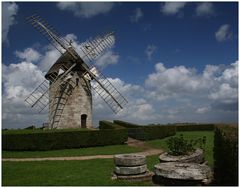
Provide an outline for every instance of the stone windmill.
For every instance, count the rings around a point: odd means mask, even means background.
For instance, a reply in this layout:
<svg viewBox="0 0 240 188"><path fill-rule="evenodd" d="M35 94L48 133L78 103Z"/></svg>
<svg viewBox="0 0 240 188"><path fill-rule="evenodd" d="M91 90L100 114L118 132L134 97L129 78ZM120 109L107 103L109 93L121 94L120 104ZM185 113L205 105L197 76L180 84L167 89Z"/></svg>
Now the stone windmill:
<svg viewBox="0 0 240 188"><path fill-rule="evenodd" d="M100 96L115 113L119 112L127 102L127 101L102 73L96 68L92 62L102 54L103 52L114 44L115 38L113 33L109 33L103 36L99 36L92 40L88 40L82 44L78 52L72 45L72 40L68 41L60 36L49 24L37 15L33 15L26 19L33 25L33 27L42 33L58 51L62 54L49 70L45 76L45 79L25 100L30 106L36 108L40 112L44 110L49 105L49 126L51 129L55 128L59 129L68 128L88 128L92 127L92 89Z"/></svg>

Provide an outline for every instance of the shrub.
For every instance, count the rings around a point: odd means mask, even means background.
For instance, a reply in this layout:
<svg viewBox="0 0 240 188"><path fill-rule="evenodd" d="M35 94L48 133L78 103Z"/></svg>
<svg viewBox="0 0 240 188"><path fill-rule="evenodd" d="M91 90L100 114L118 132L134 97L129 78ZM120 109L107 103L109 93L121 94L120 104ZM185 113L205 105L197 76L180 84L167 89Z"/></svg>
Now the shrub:
<svg viewBox="0 0 240 188"><path fill-rule="evenodd" d="M117 124L113 123L109 121L99 121L99 129L121 129L125 128Z"/></svg>
<svg viewBox="0 0 240 188"><path fill-rule="evenodd" d="M2 135L2 146L3 150L46 150L63 149L76 148L85 147L102 146L109 145L122 144L127 141L127 137L128 137L126 129L120 129L112 130L95 130L75 131L77 130L71 131L50 131L38 133L18 134L10 134L10 133Z"/></svg>
<svg viewBox="0 0 240 188"><path fill-rule="evenodd" d="M200 148L204 148L202 147L205 146L206 142L206 138L205 136L202 138L194 140L192 139L190 140L184 139L182 134L181 133L180 137L172 137L166 141L168 146L168 153L172 155L178 156L179 155L184 155L188 154L193 151L194 151L196 146L199 146Z"/></svg>
<svg viewBox="0 0 240 188"><path fill-rule="evenodd" d="M214 129L214 124L193 124L177 125L176 123L175 127L176 126L177 131L213 131Z"/></svg>
<svg viewBox="0 0 240 188"><path fill-rule="evenodd" d="M215 183L216 185L227 186L237 186L238 184L238 130L237 126L223 125L219 125L215 127L214 144L214 175Z"/></svg>

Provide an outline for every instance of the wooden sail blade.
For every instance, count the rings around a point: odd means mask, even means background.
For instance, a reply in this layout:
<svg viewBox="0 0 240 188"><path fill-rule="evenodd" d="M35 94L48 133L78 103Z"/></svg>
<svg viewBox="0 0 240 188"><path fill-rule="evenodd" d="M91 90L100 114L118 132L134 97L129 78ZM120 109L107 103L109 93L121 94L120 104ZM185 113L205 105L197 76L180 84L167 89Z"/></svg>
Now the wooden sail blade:
<svg viewBox="0 0 240 188"><path fill-rule="evenodd" d="M124 106L128 103L127 101L122 95L113 85L100 71L96 71L98 72L94 74L94 78L92 82L91 83L92 87L95 91L106 103L112 110L113 112L117 113L122 110Z"/></svg>
<svg viewBox="0 0 240 188"><path fill-rule="evenodd" d="M32 25L32 26L44 36L59 52L63 54L70 46L69 42L65 39L61 37L60 36L57 31L44 20L39 16L37 15L33 15L29 17L28 16L27 21L29 21Z"/></svg>
<svg viewBox="0 0 240 188"><path fill-rule="evenodd" d="M108 49L114 45L115 41L115 37L113 33L113 32L107 34L102 36L98 36L92 40L88 40L85 42L81 44L80 51L83 55L81 57L85 63L87 63L89 66L91 62L99 57Z"/></svg>
<svg viewBox="0 0 240 188"><path fill-rule="evenodd" d="M115 38L113 32L107 34L103 36L99 36L92 40L88 40L85 42L81 44L80 50L82 55L80 57L76 50L71 44L71 42L69 42L58 34L58 32L44 20L39 16L35 15L31 16L26 19L31 23L34 28L44 35L44 36L59 52L63 54L67 51L72 57L72 58L78 62L82 62L83 61L78 61L79 59L83 60L87 64L91 62L100 56L105 50L109 48L114 44L115 40Z"/></svg>
<svg viewBox="0 0 240 188"><path fill-rule="evenodd" d="M33 108L37 109L39 113L40 112L43 111L49 103L48 93L49 91L49 82L48 80L44 80L43 82L39 84L39 86L34 89L32 93L25 99L25 102ZM70 66L65 65L61 65L60 69L64 70L64 73L56 75L51 75L49 78L49 79L54 86L55 88L59 89L62 85L63 82L66 82L66 78L69 76L70 72L76 65L76 63L75 63ZM57 84L54 84L55 83Z"/></svg>
<svg viewBox="0 0 240 188"><path fill-rule="evenodd" d="M39 113L40 112L43 111L48 104L49 103L48 96L48 88L49 82L46 80L45 80L37 86L33 91L25 100L25 102L31 106L33 109L33 107L37 109Z"/></svg>

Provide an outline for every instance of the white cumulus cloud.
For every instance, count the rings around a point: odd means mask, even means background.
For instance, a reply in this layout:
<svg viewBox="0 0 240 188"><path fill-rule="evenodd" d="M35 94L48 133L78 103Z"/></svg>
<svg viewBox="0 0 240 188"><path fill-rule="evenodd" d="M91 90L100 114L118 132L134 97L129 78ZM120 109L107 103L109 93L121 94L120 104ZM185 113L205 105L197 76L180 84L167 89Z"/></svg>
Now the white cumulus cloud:
<svg viewBox="0 0 240 188"><path fill-rule="evenodd" d="M96 61L96 65L102 68L103 68L109 65L113 64L117 64L119 60L119 55L115 53L111 50L108 51L99 58Z"/></svg>
<svg viewBox="0 0 240 188"><path fill-rule="evenodd" d="M226 41L232 38L232 34L233 35L230 29L230 25L226 24L225 24L221 26L220 27L216 33L215 34L216 40L220 42Z"/></svg>
<svg viewBox="0 0 240 188"><path fill-rule="evenodd" d="M79 17L90 18L96 16L100 14L105 14L109 12L113 8L114 4L113 2L59 2L57 5L57 7L61 10L66 10L72 12L73 12L74 15Z"/></svg>
<svg viewBox="0 0 240 188"><path fill-rule="evenodd" d="M166 15L174 15L178 13L179 13L180 10L183 9L186 4L185 2L166 2L166 4L165 2L161 8L161 12Z"/></svg>
<svg viewBox="0 0 240 188"><path fill-rule="evenodd" d="M210 16L214 14L214 8L213 3L205 2L198 4L196 8L196 15L199 16Z"/></svg>
<svg viewBox="0 0 240 188"><path fill-rule="evenodd" d="M22 100L32 89L44 79L42 72L39 70L37 66L31 63L25 62L20 62L22 63L15 64L11 64L8 66L4 66L3 71L3 85L5 97L14 101L17 100Z"/></svg>
<svg viewBox="0 0 240 188"><path fill-rule="evenodd" d="M3 64L3 72L2 70L3 78L3 87L2 104L3 110L2 108L3 118L3 127L6 128L26 127L32 125L34 122L39 125L47 120L47 116L46 113L38 114L25 104L24 100L36 86L40 84L44 79L43 73L39 69L34 63L28 62L23 61L16 64L11 64L7 66Z"/></svg>
<svg viewBox="0 0 240 188"><path fill-rule="evenodd" d="M149 75L146 81L145 82L148 87L154 88L150 94L155 97L155 98L160 100L164 100L170 97L172 97L181 93L191 93L198 90L203 87L198 75L196 75L196 71L193 69L189 69L184 66L176 66L172 68L165 68L163 64L159 63L155 65L156 72Z"/></svg>
<svg viewBox="0 0 240 188"><path fill-rule="evenodd" d="M171 68L167 68L161 63L155 64L155 72L149 75L145 82L147 88L149 88L149 97L160 101L164 101L172 99L178 100L183 98L204 102L210 104L215 107L226 109L230 107L235 109L238 102L238 61L227 66L218 65L207 65L202 73L198 73L195 69L188 68L184 66L176 66ZM206 111L199 107L198 113Z"/></svg>
<svg viewBox="0 0 240 188"><path fill-rule="evenodd" d="M8 42L8 33L11 26L16 23L16 19L15 16L17 15L18 9L19 9L17 4L16 3L2 2L2 36L3 42Z"/></svg>
<svg viewBox="0 0 240 188"><path fill-rule="evenodd" d="M215 102L223 104L236 104L238 100L238 62L234 62L236 63L232 63L230 66L223 70L222 74L218 77L216 79L216 83L217 81L216 87L214 87L209 95L209 98L214 100Z"/></svg>
<svg viewBox="0 0 240 188"><path fill-rule="evenodd" d="M238 89L236 88L231 87L230 84L226 83L221 84L219 87L218 87L216 92L213 92L208 96L212 99L220 101L224 103L232 103L234 99L235 100L236 100L238 96Z"/></svg>
<svg viewBox="0 0 240 188"><path fill-rule="evenodd" d="M39 60L40 58L40 53L35 50L32 48L26 48L23 52L19 51L17 51L15 52L16 56L20 58L21 59L22 59L28 62L35 62Z"/></svg>
<svg viewBox="0 0 240 188"><path fill-rule="evenodd" d="M39 66L40 69L44 72L48 71L48 70L57 60L60 56L61 55L58 50L51 46L47 46L48 50L44 52L44 53L41 59Z"/></svg>

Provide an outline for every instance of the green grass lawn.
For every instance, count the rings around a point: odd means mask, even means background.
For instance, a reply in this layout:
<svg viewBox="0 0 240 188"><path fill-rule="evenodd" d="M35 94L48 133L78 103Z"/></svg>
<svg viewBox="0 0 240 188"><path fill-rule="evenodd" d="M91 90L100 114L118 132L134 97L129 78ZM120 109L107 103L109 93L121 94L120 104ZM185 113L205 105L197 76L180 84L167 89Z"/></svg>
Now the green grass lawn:
<svg viewBox="0 0 240 188"><path fill-rule="evenodd" d="M181 132L176 132L178 133L174 136L180 136L178 135L183 134L183 137L186 139L190 139L188 140L194 139L201 138L204 136L206 136L206 141L207 139L206 145L204 149L205 149L204 154L205 159L206 159L211 167L213 167L213 155L214 137L214 131L185 131ZM154 140L148 141L145 143L148 145L155 148L159 148L164 150L167 151L167 147L166 140L170 138L171 137L166 137L168 138Z"/></svg>
<svg viewBox="0 0 240 188"><path fill-rule="evenodd" d="M140 186L149 185L147 186L153 185L152 181L138 182L128 182L116 180L111 180L111 174L114 168L113 159L94 159L96 160L76 161L53 161L31 162L2 162L2 186L29 186L27 185L35 186L48 186L52 185L57 186L113 186L132 186L136 185ZM158 156L147 157L147 162L149 170L153 170L154 165L158 163Z"/></svg>
<svg viewBox="0 0 240 188"><path fill-rule="evenodd" d="M46 157L59 157L74 156L78 156L97 155L108 155L113 154L128 153L141 152L142 150L138 148L127 146L129 145L110 145L112 146L92 147L87 148L71 149L56 150L46 151L2 151L2 157L5 158L27 158Z"/></svg>

